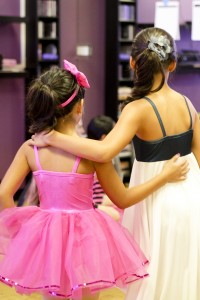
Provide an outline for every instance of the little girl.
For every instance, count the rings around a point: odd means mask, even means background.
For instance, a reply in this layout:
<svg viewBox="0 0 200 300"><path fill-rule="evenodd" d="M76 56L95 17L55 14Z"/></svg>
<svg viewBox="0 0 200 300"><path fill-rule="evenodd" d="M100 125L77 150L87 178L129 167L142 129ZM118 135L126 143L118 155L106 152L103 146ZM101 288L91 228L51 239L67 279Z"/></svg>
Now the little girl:
<svg viewBox="0 0 200 300"><path fill-rule="evenodd" d="M112 201L118 206L122 208L128 207L136 203L169 181L177 181L185 179L188 168L187 162L178 160L178 155L172 158L164 167L160 174L145 183L127 190L120 180L111 162L102 164L89 161L65 152L54 147L39 148L30 146L30 141L26 141L19 149L0 186L0 248L0 252L3 256L0 265L0 280L7 285L15 287L17 292L23 294L29 294L33 292L40 292L45 300L50 299L98 299L98 291L112 286L125 287L127 283L143 278L148 275L145 269L147 260L133 239L125 229L106 214L94 208L92 204L92 190L94 173L96 172L101 185ZM82 117L84 93L89 84L84 74L78 71L76 67L66 60L64 69L53 67L34 81L30 87L27 98L28 116L30 120L30 132L35 133L54 129L66 135L76 136L76 126ZM37 184L40 206L15 207L13 196L23 182L25 178L31 170Z"/></svg>

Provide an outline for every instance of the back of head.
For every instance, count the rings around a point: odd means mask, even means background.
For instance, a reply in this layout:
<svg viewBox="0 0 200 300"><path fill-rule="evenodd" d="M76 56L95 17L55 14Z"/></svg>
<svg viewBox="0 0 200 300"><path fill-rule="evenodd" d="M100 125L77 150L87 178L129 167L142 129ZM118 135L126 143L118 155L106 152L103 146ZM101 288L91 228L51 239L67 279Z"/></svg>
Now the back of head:
<svg viewBox="0 0 200 300"><path fill-rule="evenodd" d="M113 128L115 123L113 119L111 117L103 115L99 115L99 116L93 118L89 123L87 127L87 134L88 138L92 139L99 140L104 136L108 134Z"/></svg>
<svg viewBox="0 0 200 300"><path fill-rule="evenodd" d="M65 69L61 69L57 67L51 67L48 71L44 72L41 76L33 81L30 86L28 92L26 102L27 114L29 119L30 125L29 129L30 133L37 133L46 130L50 130L54 129L57 123L58 118L63 117L71 112L75 104L79 101L84 98L84 88L78 84L75 76ZM61 106L63 102L70 98L77 89L77 91L73 99L69 104L65 106Z"/></svg>
<svg viewBox="0 0 200 300"><path fill-rule="evenodd" d="M140 31L135 37L133 41L132 47L131 56L134 62L134 86L130 100L140 99L151 92L155 92L161 89L165 81L165 71L172 61L176 61L176 50L175 43L171 35L164 30L159 28L151 27ZM154 90L152 90L153 85L154 81L154 75L159 73L162 74L162 79L159 86Z"/></svg>

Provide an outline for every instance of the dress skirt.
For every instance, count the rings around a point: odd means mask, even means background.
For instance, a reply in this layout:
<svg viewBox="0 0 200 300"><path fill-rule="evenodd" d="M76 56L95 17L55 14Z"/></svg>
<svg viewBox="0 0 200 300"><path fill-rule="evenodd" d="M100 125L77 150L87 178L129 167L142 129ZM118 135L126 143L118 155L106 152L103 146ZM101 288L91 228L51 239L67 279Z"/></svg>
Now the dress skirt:
<svg viewBox="0 0 200 300"><path fill-rule="evenodd" d="M143 201L125 210L122 224L128 229L140 246L149 261L148 271L149 276L142 281L131 284L127 291L126 300L200 300L200 174L199 167L193 154L190 154L184 157L188 159L190 166L190 170L185 181L173 183L168 183ZM130 186L142 183L151 178L160 172L163 166L164 162L143 162L135 161L130 182Z"/></svg>

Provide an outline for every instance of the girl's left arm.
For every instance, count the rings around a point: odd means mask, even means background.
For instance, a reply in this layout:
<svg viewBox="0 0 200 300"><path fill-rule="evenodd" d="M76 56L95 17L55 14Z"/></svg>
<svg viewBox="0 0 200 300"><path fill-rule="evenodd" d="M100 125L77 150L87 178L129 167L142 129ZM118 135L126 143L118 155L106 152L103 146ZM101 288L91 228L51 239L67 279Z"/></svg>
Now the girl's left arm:
<svg viewBox="0 0 200 300"><path fill-rule="evenodd" d="M15 206L14 197L15 194L22 184L25 178L30 171L30 168L27 161L25 152L26 152L27 145L24 143L20 148L16 154L14 159L7 171L0 185L0 211L1 211L6 208L14 207Z"/></svg>

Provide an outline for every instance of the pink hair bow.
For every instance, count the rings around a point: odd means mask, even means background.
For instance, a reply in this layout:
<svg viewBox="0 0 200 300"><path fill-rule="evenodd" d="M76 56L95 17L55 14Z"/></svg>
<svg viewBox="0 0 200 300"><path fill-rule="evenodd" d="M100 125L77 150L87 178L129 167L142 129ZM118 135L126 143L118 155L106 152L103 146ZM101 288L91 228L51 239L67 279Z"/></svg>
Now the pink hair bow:
<svg viewBox="0 0 200 300"><path fill-rule="evenodd" d="M85 88L90 88L90 86L86 77L82 72L78 71L77 67L73 64L66 60L64 60L64 69L68 71L76 77L77 83L81 86Z"/></svg>

